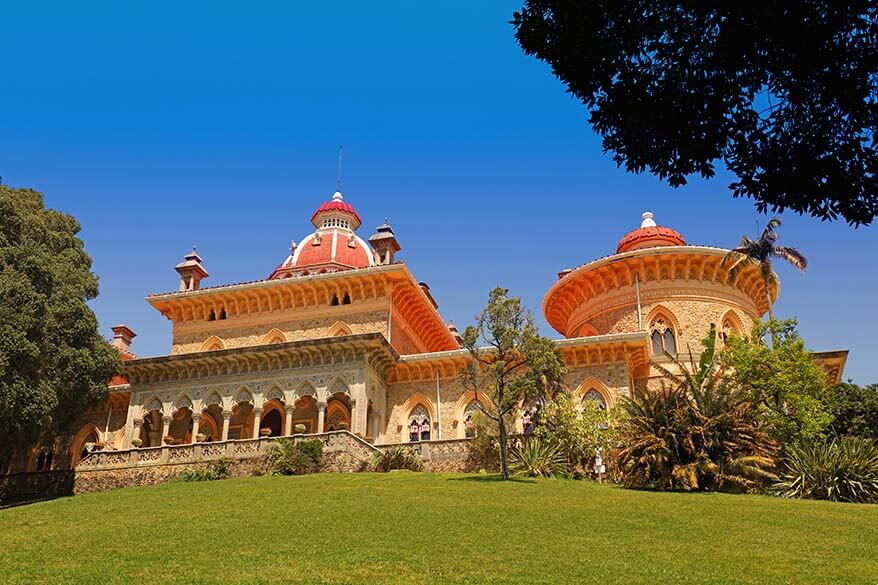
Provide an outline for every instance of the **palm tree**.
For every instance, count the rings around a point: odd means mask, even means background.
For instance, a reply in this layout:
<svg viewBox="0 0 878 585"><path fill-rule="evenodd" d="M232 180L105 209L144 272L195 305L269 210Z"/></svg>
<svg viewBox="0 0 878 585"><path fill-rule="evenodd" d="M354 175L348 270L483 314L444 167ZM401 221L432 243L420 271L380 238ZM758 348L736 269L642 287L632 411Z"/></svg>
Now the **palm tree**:
<svg viewBox="0 0 878 585"><path fill-rule="evenodd" d="M731 262L729 270L729 278L733 282L741 271L748 267L755 266L759 268L763 278L769 319L774 322L774 315L772 301L770 293L770 285L776 282L777 278L772 268L772 259L784 260L802 272L807 268L807 259L798 249L776 245L779 235L776 230L781 224L781 218L775 217L770 220L758 240L754 240L745 235L741 240L737 248L730 251L724 260L724 264Z"/></svg>

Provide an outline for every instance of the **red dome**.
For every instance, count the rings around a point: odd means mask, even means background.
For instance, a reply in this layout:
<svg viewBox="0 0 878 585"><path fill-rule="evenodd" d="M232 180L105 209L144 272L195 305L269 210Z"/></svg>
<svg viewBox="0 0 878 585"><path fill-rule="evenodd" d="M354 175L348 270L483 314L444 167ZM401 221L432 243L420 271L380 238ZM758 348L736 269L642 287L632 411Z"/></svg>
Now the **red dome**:
<svg viewBox="0 0 878 585"><path fill-rule="evenodd" d="M343 212L352 215L358 226L362 223L360 218L353 206L346 202L339 200L331 200L320 205L312 216L311 221L314 222L319 214L332 211Z"/></svg>
<svg viewBox="0 0 878 585"><path fill-rule="evenodd" d="M619 242L616 253L620 253L643 248L666 246L684 246L688 244L680 233L670 228L658 226L654 222L652 213L647 212L643 214L643 221L640 228L634 230L626 234Z"/></svg>

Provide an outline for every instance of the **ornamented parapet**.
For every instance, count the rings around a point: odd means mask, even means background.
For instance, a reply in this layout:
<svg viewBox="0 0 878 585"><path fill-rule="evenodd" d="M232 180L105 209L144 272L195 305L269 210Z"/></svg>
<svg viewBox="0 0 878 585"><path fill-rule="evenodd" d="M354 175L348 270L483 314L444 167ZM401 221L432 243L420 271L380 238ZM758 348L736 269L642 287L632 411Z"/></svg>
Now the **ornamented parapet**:
<svg viewBox="0 0 878 585"><path fill-rule="evenodd" d="M183 445L168 445L150 448L94 452L82 460L76 468L77 472L97 470L117 469L186 463L198 463L225 458L232 459L244 459L257 457L268 452L272 444L280 440L291 440L297 442L312 440L320 440L324 445L324 453L344 452L361 461L367 461L378 449L348 431L335 431L327 433L228 441L224 442L199 443Z"/></svg>

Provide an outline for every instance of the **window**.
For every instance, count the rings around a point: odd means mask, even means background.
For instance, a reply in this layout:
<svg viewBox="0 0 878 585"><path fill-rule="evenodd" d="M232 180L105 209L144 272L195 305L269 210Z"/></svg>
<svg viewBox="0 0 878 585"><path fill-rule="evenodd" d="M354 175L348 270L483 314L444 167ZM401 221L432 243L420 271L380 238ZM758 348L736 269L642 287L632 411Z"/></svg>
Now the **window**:
<svg viewBox="0 0 878 585"><path fill-rule="evenodd" d="M410 442L429 441L431 437L431 422L430 417L425 407L419 403L410 413L408 425Z"/></svg>
<svg viewBox="0 0 878 585"><path fill-rule="evenodd" d="M477 411L484 408L479 400L473 400L465 407L463 420L464 426L465 436L469 438L475 436L475 429L473 425L473 417Z"/></svg>
<svg viewBox="0 0 878 585"><path fill-rule="evenodd" d="M349 293L346 292L343 297L342 302L342 304L351 304L351 299Z"/></svg>
<svg viewBox="0 0 878 585"><path fill-rule="evenodd" d="M651 332L650 336L653 355L663 355L666 353L673 355L677 353L677 349L675 335L672 325L664 317L660 316L655 318L650 328Z"/></svg>
<svg viewBox="0 0 878 585"><path fill-rule="evenodd" d="M589 389L583 396L582 401L583 405L587 401L593 401L597 402L602 410L606 410L607 406L606 402L602 394L598 391L594 389Z"/></svg>
<svg viewBox="0 0 878 585"><path fill-rule="evenodd" d="M731 335L740 336L741 334L741 330L739 326L731 315L727 315L723 320L721 330L719 334L719 337L723 343L727 342Z"/></svg>

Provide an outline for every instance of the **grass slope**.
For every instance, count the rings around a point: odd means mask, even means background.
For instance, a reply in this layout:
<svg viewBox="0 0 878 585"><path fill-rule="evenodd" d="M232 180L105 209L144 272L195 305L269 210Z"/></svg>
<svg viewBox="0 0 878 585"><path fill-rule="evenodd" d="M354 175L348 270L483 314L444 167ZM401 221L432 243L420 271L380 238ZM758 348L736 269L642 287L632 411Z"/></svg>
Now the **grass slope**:
<svg viewBox="0 0 878 585"><path fill-rule="evenodd" d="M500 482L475 476L419 474L326 474L302 477L268 477L136 488L60 499L0 511L0 583L79 583L140 585L149 583L482 582L535 583L874 583L878 578L878 507L784 500L769 497L639 492L585 482L564 481Z"/></svg>

